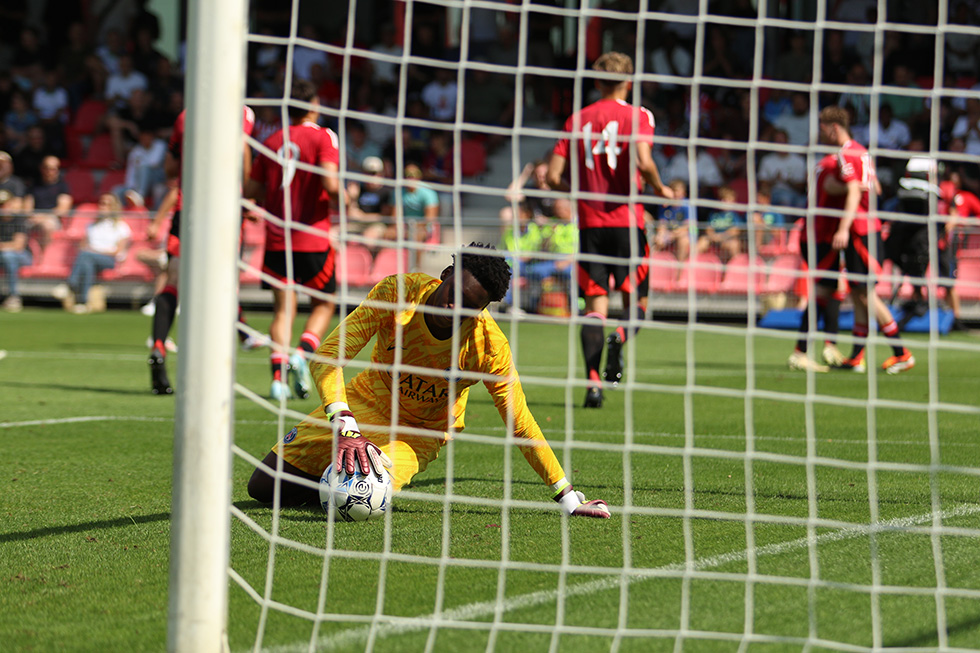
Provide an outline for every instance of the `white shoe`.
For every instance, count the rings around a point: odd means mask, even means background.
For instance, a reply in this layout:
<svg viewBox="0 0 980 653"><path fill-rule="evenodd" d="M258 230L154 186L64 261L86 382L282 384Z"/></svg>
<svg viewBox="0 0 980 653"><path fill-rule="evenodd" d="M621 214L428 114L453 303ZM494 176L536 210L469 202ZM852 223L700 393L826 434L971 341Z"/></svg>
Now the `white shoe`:
<svg viewBox="0 0 980 653"><path fill-rule="evenodd" d="M846 359L836 346L834 343L826 343L822 353L824 362L831 367L840 367Z"/></svg>
<svg viewBox="0 0 980 653"><path fill-rule="evenodd" d="M241 349L244 351L251 351L267 345L268 341L266 337L262 336L249 335L245 340L241 342Z"/></svg>
<svg viewBox="0 0 980 653"><path fill-rule="evenodd" d="M22 299L16 295L10 295L2 302L2 307L5 311L13 313L20 312L23 307Z"/></svg>
<svg viewBox="0 0 980 653"><path fill-rule="evenodd" d="M788 360L788 365L791 370L802 371L812 370L817 373L826 373L830 369L825 365L820 364L809 358L805 352L794 350Z"/></svg>
<svg viewBox="0 0 980 653"><path fill-rule="evenodd" d="M148 303L141 307L140 311L143 315L147 316L151 316L155 315L155 299L151 299Z"/></svg>
<svg viewBox="0 0 980 653"><path fill-rule="evenodd" d="M270 398L277 401L284 399L291 399L291 392L289 386L285 383L279 380L273 380L270 389Z"/></svg>
<svg viewBox="0 0 980 653"><path fill-rule="evenodd" d="M69 297L72 293L70 288L67 283L59 283L52 289L51 294L53 298L60 300L64 300Z"/></svg>
<svg viewBox="0 0 980 653"><path fill-rule="evenodd" d="M296 352L290 357L289 364L289 375L292 381L294 391L296 396L301 399L305 399L309 396L312 385L312 378L307 361L300 352Z"/></svg>
<svg viewBox="0 0 980 653"><path fill-rule="evenodd" d="M71 313L76 314L87 314L91 312L90 308L85 304L76 304L69 309Z"/></svg>

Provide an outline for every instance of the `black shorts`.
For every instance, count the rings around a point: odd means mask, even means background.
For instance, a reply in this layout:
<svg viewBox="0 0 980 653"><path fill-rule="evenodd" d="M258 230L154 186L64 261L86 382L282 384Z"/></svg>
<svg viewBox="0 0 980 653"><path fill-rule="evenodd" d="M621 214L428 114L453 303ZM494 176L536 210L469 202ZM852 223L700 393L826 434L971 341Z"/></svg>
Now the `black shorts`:
<svg viewBox="0 0 980 653"><path fill-rule="evenodd" d="M294 282L316 290L331 293L336 290L335 264L335 250L331 248L326 251L308 252L292 252L292 270ZM265 251L262 272L283 282L287 280L286 251ZM261 288L270 289L278 287L263 279Z"/></svg>
<svg viewBox="0 0 980 653"><path fill-rule="evenodd" d="M634 267L632 271L627 260L620 264L590 260L584 257L578 263L578 284L584 296L601 296L610 294L609 281L611 275L615 285L614 289L643 296L647 294L649 281L648 266L649 248L644 230L633 227L584 228L579 232L580 252L584 255L598 255L626 259L634 255L642 257L643 261ZM636 249L634 254L631 245L631 238L636 238Z"/></svg>
<svg viewBox="0 0 980 653"><path fill-rule="evenodd" d="M872 269L880 275L884 251L882 240L879 231L865 236L858 236L851 234L847 247L843 252L844 267L848 274L847 281L850 286L867 286L867 279ZM841 252L834 249L830 243L817 243L816 248L817 270L815 282L821 286L836 289L838 285L838 281L841 259ZM869 244L872 239L876 239L875 254L872 258Z"/></svg>

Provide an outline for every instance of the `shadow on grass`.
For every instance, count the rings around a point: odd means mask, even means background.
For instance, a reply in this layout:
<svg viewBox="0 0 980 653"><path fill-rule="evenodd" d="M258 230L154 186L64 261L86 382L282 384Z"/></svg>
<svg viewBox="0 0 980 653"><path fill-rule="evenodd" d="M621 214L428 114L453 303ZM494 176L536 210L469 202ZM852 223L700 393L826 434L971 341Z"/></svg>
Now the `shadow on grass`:
<svg viewBox="0 0 980 653"><path fill-rule="evenodd" d="M900 640L893 641L885 644L888 647L904 648L921 647L930 647L938 645L938 639L935 630L926 632ZM946 631L949 636L971 631L980 627L980 617L969 617L947 625Z"/></svg>
<svg viewBox="0 0 980 653"><path fill-rule="evenodd" d="M87 392L117 395L153 396L149 388L149 383L145 389L127 389L116 386L108 387L97 387L90 385L72 385L48 383L33 383L20 381L14 382L4 382L0 381L0 388L4 387L19 388L33 388L45 390L52 390L74 392Z"/></svg>
<svg viewBox="0 0 980 653"><path fill-rule="evenodd" d="M99 520L70 525L46 527L25 531L20 531L0 534L0 543L29 540L51 536L56 536L82 532L104 530L171 520L171 512L144 515L119 517L115 519Z"/></svg>

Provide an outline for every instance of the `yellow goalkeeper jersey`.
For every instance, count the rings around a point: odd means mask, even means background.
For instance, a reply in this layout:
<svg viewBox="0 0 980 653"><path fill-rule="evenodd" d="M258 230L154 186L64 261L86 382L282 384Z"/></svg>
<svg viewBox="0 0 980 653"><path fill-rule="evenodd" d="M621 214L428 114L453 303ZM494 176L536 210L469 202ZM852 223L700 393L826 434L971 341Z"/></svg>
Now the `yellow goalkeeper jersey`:
<svg viewBox="0 0 980 653"><path fill-rule="evenodd" d="M561 466L529 410L506 337L486 310L475 316L461 316L460 328L454 338L439 340L432 335L419 308L442 281L425 274L414 273L387 277L374 287L363 302L322 343L310 368L323 403L321 407L340 400L361 407L391 423L393 392L397 392L398 425L444 432L443 443L449 438L448 429L459 431L464 428L464 416L470 386L483 382L505 424L512 418L514 435L529 442L521 445L522 453L545 483L553 484L565 476ZM343 365L357 354L374 338L370 366L357 374L345 387ZM453 340L458 342L457 359L453 361ZM455 385L451 396L450 383L455 373ZM399 279L403 279L403 291L399 297ZM400 359L397 369L394 362L400 349Z"/></svg>

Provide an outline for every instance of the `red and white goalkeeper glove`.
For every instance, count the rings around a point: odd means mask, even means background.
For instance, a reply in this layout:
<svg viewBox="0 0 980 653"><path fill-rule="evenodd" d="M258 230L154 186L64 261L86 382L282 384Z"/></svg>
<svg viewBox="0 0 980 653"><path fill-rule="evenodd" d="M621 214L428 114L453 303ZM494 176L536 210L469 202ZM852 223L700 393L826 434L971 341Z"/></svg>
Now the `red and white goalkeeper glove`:
<svg viewBox="0 0 980 653"><path fill-rule="evenodd" d="M363 436L360 432L354 417L347 404L343 402L333 402L326 407L326 414L332 424L337 445L337 457L335 463L335 469L345 469L349 475L355 473L355 467L359 467L361 472L365 474L370 474L372 470L381 478L383 469L392 467L392 463L389 457L376 445Z"/></svg>
<svg viewBox="0 0 980 653"><path fill-rule="evenodd" d="M583 492L575 491L570 483L563 479L551 487L558 488L554 496L554 500L559 503L565 515L607 519L610 518L610 512L605 501L601 500L586 501Z"/></svg>

